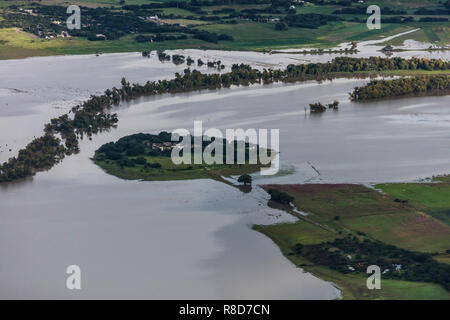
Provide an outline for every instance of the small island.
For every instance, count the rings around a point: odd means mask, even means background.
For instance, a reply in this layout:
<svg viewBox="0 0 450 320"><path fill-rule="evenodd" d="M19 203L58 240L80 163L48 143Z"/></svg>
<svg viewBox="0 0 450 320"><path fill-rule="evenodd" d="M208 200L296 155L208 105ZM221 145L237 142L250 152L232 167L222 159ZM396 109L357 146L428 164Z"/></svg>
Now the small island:
<svg viewBox="0 0 450 320"><path fill-rule="evenodd" d="M47 170L61 161L64 157L79 152L78 142L86 135L90 139L92 135L116 126L119 120L117 115L109 112L112 107L119 105L123 101L130 101L141 97L158 95L168 93L172 94L199 90L228 88L233 85L240 86L246 86L259 83L268 84L279 82L289 83L299 81L305 81L313 79L317 81L342 77L348 77L355 78L385 74L394 75L412 75L437 74L448 75L450 68L450 62L440 59L413 58L409 59L395 58L380 58L376 57L364 58L336 57L331 62L290 65L281 70L264 69L261 71L244 64L233 64L230 72L209 74L186 68L183 74L176 73L175 78L168 80L148 81L143 85L129 82L123 77L121 81L121 87L108 89L101 95L93 95L87 100L72 108L69 113L51 119L49 123L45 124L43 136L36 138L19 151L17 156L12 158L0 165L0 183L9 182L33 176L40 171ZM367 87L356 88L350 95L350 99L354 101L394 96L388 90L380 96L364 95L365 90L370 92L371 85ZM320 114L324 111L323 104L313 104L312 113ZM442 88L442 81L427 81L431 86L436 85ZM327 105L329 109L338 110L338 105L334 102ZM218 67L223 65L217 62L211 64ZM448 90L448 78L444 82ZM204 61L198 61L198 66L202 65ZM434 89L423 94L434 93ZM447 90L438 89L441 93Z"/></svg>
<svg viewBox="0 0 450 320"><path fill-rule="evenodd" d="M212 178L229 184L231 183L222 177L242 176L241 181L245 184L252 184L248 174L256 172L265 167L258 158L255 164L250 162L250 153L252 149L257 153L264 151L270 158L272 150L260 150L259 145L253 145L247 142L243 143L245 150L245 164L237 164L237 139L231 142L224 139L216 139L202 136L202 152L213 142L223 143L223 159L219 163L207 164L203 159L201 164L189 163L174 164L171 157L173 149L179 147L179 142L171 140L171 133L162 131L158 135L141 133L130 135L122 138L115 142L110 142L103 145L96 151L92 160L108 173L123 179L133 180L137 179L151 181L178 180ZM228 144L234 144L234 163L226 164L226 149ZM192 143L192 161L194 151Z"/></svg>

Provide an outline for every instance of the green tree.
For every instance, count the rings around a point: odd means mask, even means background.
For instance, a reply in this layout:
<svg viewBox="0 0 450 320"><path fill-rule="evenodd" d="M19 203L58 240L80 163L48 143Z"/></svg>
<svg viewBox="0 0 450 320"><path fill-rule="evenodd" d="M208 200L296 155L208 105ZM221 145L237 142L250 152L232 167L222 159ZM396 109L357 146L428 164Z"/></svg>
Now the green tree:
<svg viewBox="0 0 450 320"><path fill-rule="evenodd" d="M277 24L276 22L275 28L276 30L283 31L288 30L288 27L286 23L282 22L278 22Z"/></svg>
<svg viewBox="0 0 450 320"><path fill-rule="evenodd" d="M247 174L245 174L241 175L238 179L239 184L240 183L244 183L244 185L251 184L252 182L252 178L251 176Z"/></svg>

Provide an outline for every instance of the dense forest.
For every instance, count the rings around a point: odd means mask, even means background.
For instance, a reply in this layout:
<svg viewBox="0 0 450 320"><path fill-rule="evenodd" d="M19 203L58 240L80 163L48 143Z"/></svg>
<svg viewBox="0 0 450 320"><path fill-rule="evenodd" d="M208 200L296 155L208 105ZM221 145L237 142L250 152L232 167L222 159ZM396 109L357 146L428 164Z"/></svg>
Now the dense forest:
<svg viewBox="0 0 450 320"><path fill-rule="evenodd" d="M34 175L36 171L51 167L65 156L78 152L78 141L85 135L89 136L115 126L118 121L117 114L109 114L109 110L113 105L117 105L122 101L127 101L141 97L170 93L185 92L202 89L217 89L234 85L248 85L258 83L289 82L315 79L319 80L336 78L339 73L348 73L357 71L376 72L387 70L450 70L450 62L441 60L415 58L407 60L400 58L381 58L377 57L363 58L337 57L330 62L294 65L290 65L284 70L265 69L261 71L248 65L238 64L233 65L231 72L219 74L204 74L199 71L186 68L183 74L176 73L175 78L169 80L147 81L144 85L138 84L131 84L123 77L120 88L107 89L103 95L93 96L88 100L72 108L69 113L56 118L51 119L44 129L45 135L32 141L23 149L19 151L18 156L11 158L0 166L0 182L9 181ZM58 134L62 139L57 138Z"/></svg>
<svg viewBox="0 0 450 320"><path fill-rule="evenodd" d="M439 284L450 291L450 265L435 261L432 254L409 251L377 241L371 241L367 239L361 240L355 237L349 236L345 238L338 238L332 242L310 245L306 245L296 244L292 249L294 254L306 257L307 259L316 264L325 266L343 273L357 272L366 274L366 270L369 265L376 265L380 267L383 273L383 278L409 281L430 282Z"/></svg>
<svg viewBox="0 0 450 320"><path fill-rule="evenodd" d="M354 88L353 92L350 93L350 99L353 101L362 101L407 95L420 94L445 94L450 92L450 76L440 75L435 75L431 76L422 76L410 77L388 80L373 80L364 86Z"/></svg>

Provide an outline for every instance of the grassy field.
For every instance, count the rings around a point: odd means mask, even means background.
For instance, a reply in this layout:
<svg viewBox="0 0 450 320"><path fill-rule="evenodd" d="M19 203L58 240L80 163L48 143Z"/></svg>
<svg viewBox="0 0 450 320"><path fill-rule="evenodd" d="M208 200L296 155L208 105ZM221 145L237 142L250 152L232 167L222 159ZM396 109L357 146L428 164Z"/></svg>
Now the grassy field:
<svg viewBox="0 0 450 320"><path fill-rule="evenodd" d="M265 226L254 226L254 229L270 237L280 248L283 254L296 265L321 278L334 283L342 290L344 299L449 299L450 295L442 286L429 283L409 282L382 278L382 290L367 290L365 274L352 273L344 274L326 267L317 265L294 253L293 248L295 244L310 245L331 242L337 238L352 235L364 239L378 240L407 250L435 253L441 252L433 258L440 263L450 263L450 256L446 251L450 246L450 229L448 225L420 210L432 207L439 211L449 208L450 199L447 187L450 177L443 177L435 179L442 183L424 184L392 184L378 185L385 193L360 185L348 184L266 185L262 187L267 190L274 188L289 194L294 198L293 202L297 209L310 213L307 218L321 225L317 225L304 220L293 223L287 223ZM328 226L327 230L320 226ZM434 188L438 188L435 193Z"/></svg>
<svg viewBox="0 0 450 320"><path fill-rule="evenodd" d="M413 29L407 26L393 25L384 25L382 29L368 31L365 24L350 22L334 22L316 29L296 28L291 28L285 31L276 31L273 23L243 22L235 25L225 24L210 24L197 27L197 29L220 33L225 33L233 36L235 40L227 44L230 49L260 50L267 49L306 47L325 48L331 47L343 42L347 41L358 40L377 39Z"/></svg>
<svg viewBox="0 0 450 320"><path fill-rule="evenodd" d="M393 45L397 46L403 44L405 40L411 39L422 42L436 44L444 45L449 43L450 37L450 26L447 24L428 23L426 26L422 25L417 25L420 30L414 32L388 41L379 46ZM414 27L414 25L411 26Z"/></svg>
<svg viewBox="0 0 450 320"><path fill-rule="evenodd" d="M356 38L361 27L351 23L328 25L312 31L308 29L291 29L284 32L275 31L271 24L247 22L235 25L217 24L202 24L196 27L199 29L230 34L235 37L235 41L222 41L216 44L194 39L177 40L149 43L139 43L135 41L133 36L125 36L117 40L94 41L78 38L43 40L14 28L0 29L0 59L22 58L32 56L71 54L82 54L124 52L165 49L178 49L187 48L233 50L254 50L259 51L280 48L308 47L327 48L341 42ZM380 33L385 36L404 31L410 28L392 26L389 32L373 32L369 34L362 32L360 37L365 39L370 37L379 38ZM192 24L199 24L199 22L187 20L179 23Z"/></svg>
<svg viewBox="0 0 450 320"><path fill-rule="evenodd" d="M295 223L287 223L265 226L258 225L253 228L264 234L273 240L280 248L283 254L292 262L297 266L325 280L332 282L342 291L343 299L444 299L448 300L450 297L449 293L439 285L429 283L409 282L397 280L386 279L382 279L380 290L368 290L366 284L366 279L365 275L357 274L343 274L325 267L316 265L300 256L292 254L291 247L298 242L304 245L316 244L333 240L340 235L325 230L305 221L299 221Z"/></svg>
<svg viewBox="0 0 450 320"><path fill-rule="evenodd" d="M294 197L294 204L299 210L310 213L310 218L318 222L331 226L338 230L350 230L365 233L369 238L379 240L405 249L426 252L442 252L450 247L450 227L444 223L408 203L397 202L394 197L387 195L361 185L345 184L309 184L305 185L272 185L264 186L265 189L274 188L285 192Z"/></svg>
<svg viewBox="0 0 450 320"><path fill-rule="evenodd" d="M396 24L385 24L381 30L367 30L364 23L344 22L336 22L330 23L317 29L291 28L285 31L276 31L273 23L260 23L245 21L234 24L227 24L213 23L197 20L176 18L166 20L171 23L179 23L185 25L197 25L196 29L220 33L225 33L234 37L235 41L221 41L216 44L195 39L175 40L150 43L139 43L134 40L134 36L128 35L117 40L97 41L90 41L80 38L44 40L14 29L0 29L0 59L21 58L31 56L68 54L87 54L99 52L104 53L140 51L148 50L185 48L235 50L250 50L257 51L286 48L300 48L304 47L323 48L329 48L346 41L358 41L372 39L378 39L413 29L413 26L404 26ZM425 40L422 30L404 37L410 39ZM448 31L445 27L441 27L444 32L436 33L445 43L449 38ZM178 15L182 9L168 8L168 10Z"/></svg>
<svg viewBox="0 0 450 320"><path fill-rule="evenodd" d="M32 56L71 54L91 54L99 52L102 53L127 52L162 49L191 48L204 48L205 42L195 39L189 39L177 41L168 41L157 43L139 43L134 40L132 36L125 36L118 40L108 41L90 41L79 38L46 40L38 39L32 35L12 28L0 29L0 58L4 59L21 58Z"/></svg>
<svg viewBox="0 0 450 320"><path fill-rule="evenodd" d="M448 177L446 178L437 178L433 183L402 183L384 184L376 185L375 187L380 189L387 194L391 195L393 197L405 200L419 209L424 211L435 217L450 226L450 183Z"/></svg>
<svg viewBox="0 0 450 320"><path fill-rule="evenodd" d="M171 24L176 23L188 26L196 25L195 29L227 34L234 37L235 41L222 41L214 43L193 39L177 40L149 43L139 43L134 40L134 35L129 35L113 41L89 41L79 38L42 40L12 29L0 29L0 59L22 58L32 56L67 54L80 54L143 51L147 50L187 48L231 50L250 50L257 51L287 48L300 48L304 47L323 48L329 48L346 41L359 41L373 39L378 39L420 27L421 30L389 42L395 44L400 44L407 39L412 39L434 43L445 44L450 43L450 31L449 26L441 23L427 23L411 22L406 25L396 24L383 24L381 30L368 30L366 24L361 22L339 21L329 23L316 29L302 28L290 28L285 31L275 30L275 22L266 23L237 20L237 24L227 24L214 21L200 21L201 14L191 11L178 8L164 8L158 9L165 16L164 21ZM413 0L394 0L390 1L373 1L383 7L388 6L395 9L402 9L411 12L420 6L430 8L437 8L440 2L436 0L417 1ZM165 2L170 0L127 0L123 3L119 0L82 0L69 3L92 7L102 6L106 7L139 4L147 4L153 2ZM342 6L334 4L316 5L310 4L297 8L297 13L306 14L310 13L331 14ZM225 16L224 14L214 14L213 11L225 8L232 8L238 11L244 9L257 8L261 9L269 5L255 5L205 6L201 8L210 15ZM62 0L42 0L41 4L67 6L69 2ZM0 0L0 9L12 4L11 1ZM14 4L21 5L29 4L29 1L15 1ZM343 15L347 19L351 19L355 15Z"/></svg>
<svg viewBox="0 0 450 320"><path fill-rule="evenodd" d="M108 173L123 179L132 180L161 181L176 180L199 179L206 179L210 178L217 179L222 181L221 176L241 175L245 173L251 173L260 170L261 165L244 164L240 165L213 165L183 164L177 165L173 163L170 157L158 156L146 156L147 163L159 163L162 168L150 168L145 170L143 165L137 165L134 167L119 167L114 161L108 162L96 160L93 161Z"/></svg>
<svg viewBox="0 0 450 320"><path fill-rule="evenodd" d="M368 216L342 219L342 224L350 229L360 231L366 233L370 237L405 249L426 252L443 252L450 247L450 230L448 226L436 219L425 213L419 212L401 212L394 214L379 214Z"/></svg>

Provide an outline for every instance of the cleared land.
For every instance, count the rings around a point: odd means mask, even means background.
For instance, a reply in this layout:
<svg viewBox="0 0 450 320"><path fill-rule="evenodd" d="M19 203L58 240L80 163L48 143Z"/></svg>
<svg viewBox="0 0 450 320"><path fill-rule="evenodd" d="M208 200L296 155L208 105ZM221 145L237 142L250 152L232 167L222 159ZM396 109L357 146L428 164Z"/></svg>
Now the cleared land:
<svg viewBox="0 0 450 320"><path fill-rule="evenodd" d="M434 179L434 181L430 183L404 183L382 184L376 185L375 187L380 189L387 194L391 195L393 197L406 200L417 208L426 212L450 226L450 179L448 176Z"/></svg>
<svg viewBox="0 0 450 320"><path fill-rule="evenodd" d="M389 31L385 30L366 33L362 26L352 23L338 23L321 27L313 30L301 28L291 29L284 32L276 31L272 24L266 24L250 22L239 23L235 25L207 24L200 21L182 20L177 23L188 24L198 24L197 29L228 34L234 37L234 41L225 41L217 43L211 43L196 39L172 40L149 43L139 43L134 40L134 36L124 36L117 40L95 41L90 41L81 38L59 39L46 40L37 38L29 34L12 28L0 29L0 57L4 59L41 55L77 54L108 53L167 49L181 49L185 48L204 49L239 50L258 51L285 48L305 47L328 48L345 41L368 39L373 38L379 39L379 35L387 36L410 29L406 27L396 26L389 27Z"/></svg>
<svg viewBox="0 0 450 320"><path fill-rule="evenodd" d="M58 39L31 39L24 34L10 29L0 29L0 58L4 59L43 55L104 53L186 48L259 51L286 48L300 48L304 47L329 48L343 42L379 39L417 28L421 30L390 41L384 44L399 44L408 39L443 45L450 43L450 31L448 23L417 21L427 15L413 15L414 10L420 7L429 9L442 8L440 1L393 1L373 2L381 6L399 10L406 10L408 16L417 20L405 23L383 23L380 30L368 30L365 21L367 14L336 14L335 10L346 8L335 3L326 3L322 5L309 4L296 9L296 14L325 14L344 19L346 21L331 21L317 28L308 28L290 27L285 31L276 30L276 21L262 22L236 16L231 24L228 15L217 10L233 9L238 13L242 10L263 9L268 8L270 4L232 4L228 6L201 6L201 13L174 7L157 9L163 21L169 24L178 24L199 30L232 36L234 41L209 42L192 38L140 43L134 39L135 34L128 34L115 40L97 41L89 41L84 38ZM128 0L124 3L119 0L83 0L69 3L90 7L115 7L116 12L122 5L137 5L169 2L165 0L156 1ZM61 0L44 0L39 4L68 6L68 2ZM286 16L285 10L281 8L280 14L257 13L262 17L282 18ZM0 19L3 13L1 9L11 5L11 1L0 1ZM29 6L28 1L14 1L15 5ZM382 15L384 19L399 15ZM221 20L209 19L215 16ZM352 21L359 18L358 22Z"/></svg>
<svg viewBox="0 0 450 320"><path fill-rule="evenodd" d="M264 190L275 189L286 193L294 198L293 204L300 210L309 213L308 218L331 229L324 229L317 225L302 220L295 223L288 223L266 226L254 226L254 229L270 237L280 248L284 255L296 265L322 278L332 282L342 289L344 299L450 299L450 294L441 286L436 284L389 279L382 279L382 290L368 290L366 286L366 275L359 273L342 273L324 266L315 264L293 251L296 244L307 246L332 242L336 239L350 236L373 241L378 241L415 252L441 253L432 257L438 262L448 264L450 260L446 251L450 246L450 228L446 223L424 212L424 203L435 202L427 197L434 192L429 190L429 185L417 184L385 185L390 187L396 186L395 190L405 190L404 185L411 185L410 188L421 191L407 196L403 193L390 193L388 187L381 186L389 195L361 185L347 184L309 184L307 185L263 185ZM437 208L443 210L450 207L443 199ZM441 198L447 192L448 200L448 189L442 188Z"/></svg>
<svg viewBox="0 0 450 320"><path fill-rule="evenodd" d="M270 185L264 186L265 189L274 188L287 193L294 197L294 204L299 210L310 213L310 218L343 231L347 229L364 233L371 238L406 249L424 252L430 252L443 251L450 248L450 227L441 221L422 211L413 205L361 185L347 184L309 184L305 185Z"/></svg>

